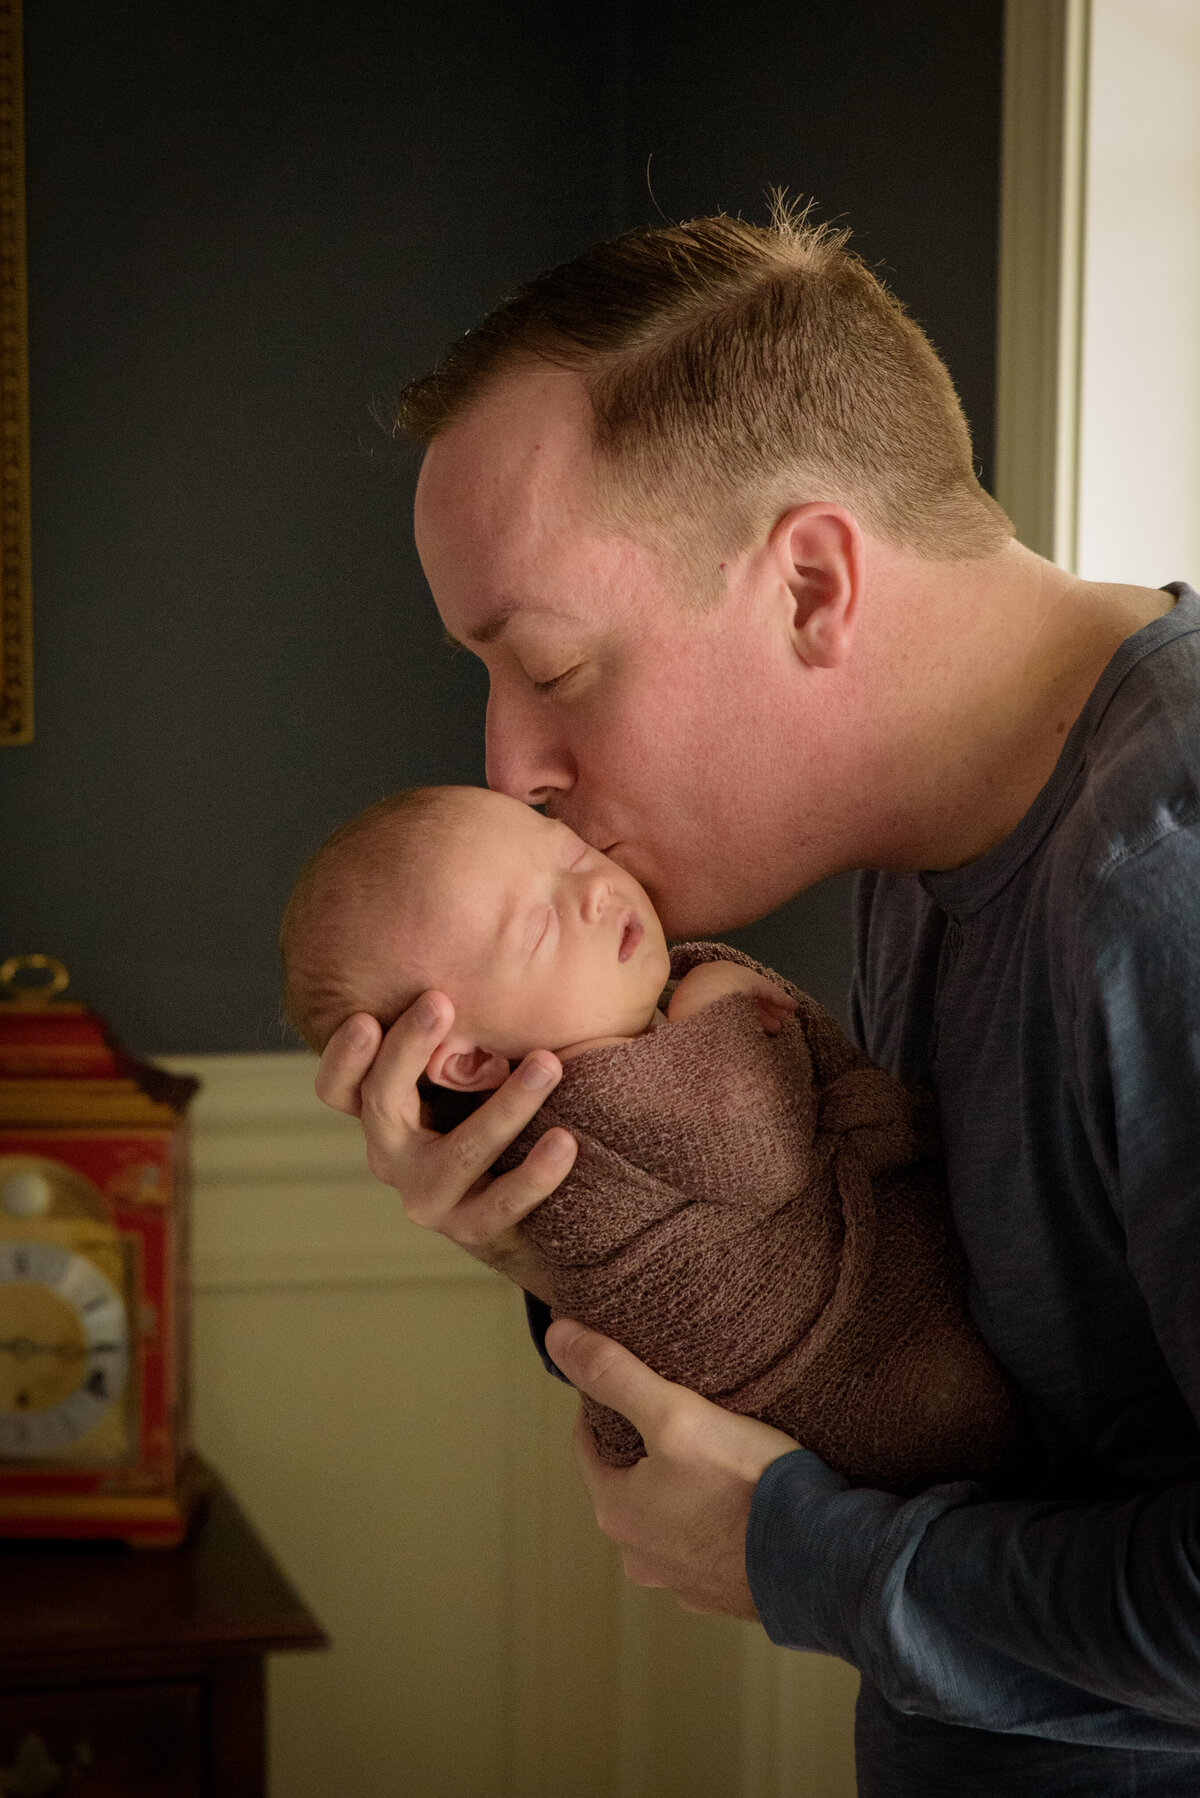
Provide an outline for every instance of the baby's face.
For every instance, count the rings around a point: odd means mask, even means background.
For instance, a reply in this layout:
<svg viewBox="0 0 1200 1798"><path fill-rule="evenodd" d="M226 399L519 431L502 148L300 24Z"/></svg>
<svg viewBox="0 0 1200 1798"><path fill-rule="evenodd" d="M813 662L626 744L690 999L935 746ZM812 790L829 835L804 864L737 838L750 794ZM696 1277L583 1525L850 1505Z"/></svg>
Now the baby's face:
<svg viewBox="0 0 1200 1798"><path fill-rule="evenodd" d="M429 1068L432 1078L461 1075L466 1065L452 1059L474 1045L513 1062L536 1047L556 1050L602 1036L634 1036L647 1029L671 970L663 929L645 892L632 876L560 823L505 795L482 791L470 804L455 842L438 858L434 875L410 912L412 939L421 945L421 963L441 971L433 984L451 997L457 1009L453 1031Z"/></svg>

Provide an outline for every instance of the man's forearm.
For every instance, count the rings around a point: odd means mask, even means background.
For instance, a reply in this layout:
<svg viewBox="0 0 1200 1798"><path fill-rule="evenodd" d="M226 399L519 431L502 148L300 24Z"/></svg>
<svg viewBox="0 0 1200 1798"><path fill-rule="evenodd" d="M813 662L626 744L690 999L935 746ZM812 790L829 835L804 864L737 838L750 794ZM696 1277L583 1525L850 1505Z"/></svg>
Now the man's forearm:
<svg viewBox="0 0 1200 1798"><path fill-rule="evenodd" d="M1099 1746L1193 1750L1200 1746L1200 1486L1181 1486L1119 1503L990 1502L970 1483L942 1486L912 1500L852 1488L802 1450L768 1466L755 1493L747 1535L747 1568L755 1603L772 1640L784 1646L835 1653L858 1667L896 1709L954 1723Z"/></svg>

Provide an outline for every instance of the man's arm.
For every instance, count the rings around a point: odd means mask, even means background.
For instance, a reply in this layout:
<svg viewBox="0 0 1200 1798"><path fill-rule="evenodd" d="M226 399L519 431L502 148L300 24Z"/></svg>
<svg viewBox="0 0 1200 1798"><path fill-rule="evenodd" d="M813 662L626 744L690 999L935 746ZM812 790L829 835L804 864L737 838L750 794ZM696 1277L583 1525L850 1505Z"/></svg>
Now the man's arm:
<svg viewBox="0 0 1200 1798"><path fill-rule="evenodd" d="M1020 1732L1097 1747L1200 1749L1200 1486L1192 1484L1107 1505L988 1501L973 1482L946 1485L909 1500L856 1488L782 1433L751 1418L734 1415L657 1375L618 1344L567 1319L550 1327L547 1349L577 1387L628 1417L642 1433L648 1454L632 1468L614 1469L600 1461L580 1414L574 1451L601 1530L620 1547L625 1574L633 1583L671 1589L684 1609L759 1619L780 1646L835 1654L859 1668L900 1711L1001 1732Z"/></svg>
<svg viewBox="0 0 1200 1798"><path fill-rule="evenodd" d="M754 1494L746 1545L749 1582L770 1639L783 1646L833 1653L857 1665L897 1710L999 1732L1020 1732L1093 1746L1200 1749L1200 1486L1190 1484L1106 1505L988 1502L972 1484L942 1487L907 1501L874 1490L852 1490L813 1457L801 1452L768 1466Z"/></svg>
<svg viewBox="0 0 1200 1798"><path fill-rule="evenodd" d="M566 1320L552 1325L547 1346L578 1386L630 1418L644 1437L648 1456L631 1469L613 1469L600 1461L581 1415L575 1436L575 1454L602 1530L620 1546L625 1575L638 1585L670 1588L685 1609L761 1618L772 1640L785 1647L835 1654L860 1668L896 1708L949 1722L1108 1747L1194 1749L1200 1746L1200 1487L1192 1485L1107 1506L988 1502L972 1482L943 1486L910 1500L856 1488L771 1426L730 1413L663 1379L609 1339Z"/></svg>

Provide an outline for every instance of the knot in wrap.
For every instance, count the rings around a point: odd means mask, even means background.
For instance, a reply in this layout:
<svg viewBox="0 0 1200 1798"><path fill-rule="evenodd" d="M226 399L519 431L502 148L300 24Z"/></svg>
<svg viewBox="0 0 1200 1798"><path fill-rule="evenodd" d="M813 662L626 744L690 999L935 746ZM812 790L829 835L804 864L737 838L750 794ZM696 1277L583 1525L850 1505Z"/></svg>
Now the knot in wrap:
<svg viewBox="0 0 1200 1798"><path fill-rule="evenodd" d="M909 1164L918 1158L918 1142L913 1126L912 1102L907 1092L884 1070L869 1066L849 1069L826 1086L819 1098L817 1114L817 1133L840 1159L840 1150L853 1149L868 1176Z"/></svg>

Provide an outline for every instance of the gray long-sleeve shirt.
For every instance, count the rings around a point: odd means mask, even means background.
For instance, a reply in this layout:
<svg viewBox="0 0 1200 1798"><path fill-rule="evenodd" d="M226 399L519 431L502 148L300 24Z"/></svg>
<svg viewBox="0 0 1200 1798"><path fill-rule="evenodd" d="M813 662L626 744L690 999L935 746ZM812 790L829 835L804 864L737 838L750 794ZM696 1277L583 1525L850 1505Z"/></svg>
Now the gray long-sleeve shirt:
<svg viewBox="0 0 1200 1798"><path fill-rule="evenodd" d="M875 1061L938 1095L956 1225L971 1267L970 1307L981 1332L1029 1398L1047 1458L1044 1475L1026 1498L998 1500L971 1483L942 1487L912 1500L850 1488L804 1449L771 1465L756 1490L746 1544L749 1581L766 1629L777 1644L838 1653L863 1671L858 1730L860 1791L883 1798L1070 1792L1093 1798L1200 1793L1200 596L1178 581L1174 609L1120 645L1067 739L1054 774L1016 830L988 855L950 874L862 876L856 906L855 1030Z"/></svg>

